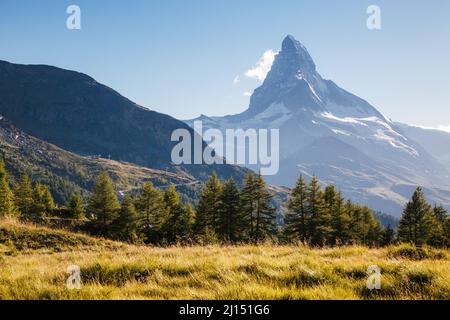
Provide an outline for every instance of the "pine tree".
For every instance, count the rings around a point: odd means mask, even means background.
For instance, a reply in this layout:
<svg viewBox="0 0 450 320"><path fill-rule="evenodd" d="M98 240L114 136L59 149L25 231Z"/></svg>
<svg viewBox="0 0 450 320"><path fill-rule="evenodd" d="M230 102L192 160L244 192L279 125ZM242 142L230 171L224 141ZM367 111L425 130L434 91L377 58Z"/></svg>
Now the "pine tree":
<svg viewBox="0 0 450 320"><path fill-rule="evenodd" d="M243 240L249 240L254 239L255 232L254 228L254 224L255 219L254 215L255 209L256 180L252 171L248 171L245 180L244 186L241 192L240 210L241 212L241 221L243 228Z"/></svg>
<svg viewBox="0 0 450 320"><path fill-rule="evenodd" d="M345 200L342 196L341 192L336 192L334 186L328 186L325 190L324 196L325 202L325 206L327 211L326 215L330 217L330 225L331 229L330 238L330 243L335 245L344 244L348 243L350 239L350 217L346 209L345 204Z"/></svg>
<svg viewBox="0 0 450 320"><path fill-rule="evenodd" d="M447 241L447 237L445 233L445 221L448 216L447 210L441 205L435 205L433 209L433 216L430 220L430 226L431 232L430 237L427 243L433 246L439 246L441 247L446 245Z"/></svg>
<svg viewBox="0 0 450 320"><path fill-rule="evenodd" d="M435 216L440 223L444 223L448 216L449 216L447 210L441 205L435 205L434 209L433 207L433 212Z"/></svg>
<svg viewBox="0 0 450 320"><path fill-rule="evenodd" d="M308 226L309 222L309 218L308 213L306 209L307 187L303 177L301 175L297 180L295 188L291 191L287 206L288 211L285 217L285 234L289 240L293 240L306 242L309 241Z"/></svg>
<svg viewBox="0 0 450 320"><path fill-rule="evenodd" d="M180 226L178 222L183 213L184 208L181 202L180 197L178 193L175 188L172 184L165 192L163 198L164 203L166 211L166 216L162 226L162 232L163 240L168 243L175 243L177 240Z"/></svg>
<svg viewBox="0 0 450 320"><path fill-rule="evenodd" d="M37 218L46 216L51 214L55 207L54 201L49 189L45 186L37 182L33 190L33 202L32 209L33 215Z"/></svg>
<svg viewBox="0 0 450 320"><path fill-rule="evenodd" d="M216 174L217 173L213 172L210 178L204 186L200 195L199 200L197 207L197 217L195 229L196 233L200 234L204 233L206 228L209 228L217 233L217 222L219 210L221 206L220 197L222 189L222 185L218 179Z"/></svg>
<svg viewBox="0 0 450 320"><path fill-rule="evenodd" d="M364 243L365 239L365 228L363 215L361 206L355 205L350 200L346 200L345 209L348 214L350 218L350 226L349 230L350 236L350 242L354 244L360 244Z"/></svg>
<svg viewBox="0 0 450 320"><path fill-rule="evenodd" d="M16 186L15 193L14 199L15 197L15 205L18 210L22 216L22 217L27 218L33 218L33 190L32 186L31 181L27 175L23 175L20 181Z"/></svg>
<svg viewBox="0 0 450 320"><path fill-rule="evenodd" d="M160 241L162 225L166 217L166 212L162 192L153 186L153 185L150 181L144 185L142 192L138 198L137 197L136 206L140 219L141 232L144 234L146 243L156 243Z"/></svg>
<svg viewBox="0 0 450 320"><path fill-rule="evenodd" d="M183 206L179 216L175 223L175 227L176 241L178 242L187 243L191 242L194 237L193 231L194 223L195 225L196 214L194 210L190 204L186 205L188 206Z"/></svg>
<svg viewBox="0 0 450 320"><path fill-rule="evenodd" d="M350 224L350 229L351 241L354 243L370 245L374 245L379 243L382 230L380 224L376 218L372 210L366 206L359 205L351 203L349 200L346 205L347 210L350 214L351 223Z"/></svg>
<svg viewBox="0 0 450 320"><path fill-rule="evenodd" d="M81 219L85 217L85 210L83 201L79 195L73 194L70 198L66 206L70 217L76 219Z"/></svg>
<svg viewBox="0 0 450 320"><path fill-rule="evenodd" d="M433 231L432 229L435 224L436 219L430 205L425 198L422 190L419 186L414 193L411 201L406 204L403 214L399 224L398 233L399 239L400 241L409 242L419 245L425 244L430 240Z"/></svg>
<svg viewBox="0 0 450 320"><path fill-rule="evenodd" d="M276 209L272 205L272 196L266 187L266 184L260 173L256 178L254 182L255 189L254 198L254 202L255 206L254 211L254 232L253 241L256 243L268 238L272 238L276 231L275 221L275 217Z"/></svg>
<svg viewBox="0 0 450 320"><path fill-rule="evenodd" d="M13 194L10 188L3 160L0 159L0 216L13 215L17 214L15 209Z"/></svg>
<svg viewBox="0 0 450 320"><path fill-rule="evenodd" d="M235 242L239 240L242 232L242 223L240 205L240 195L239 190L234 180L230 179L224 183L220 197L220 201L221 205L219 209L217 230L218 228L218 235L221 240L228 242Z"/></svg>
<svg viewBox="0 0 450 320"><path fill-rule="evenodd" d="M327 211L325 209L323 194L318 179L314 176L311 180L307 190L307 204L306 208L308 215L310 218L308 232L311 238L311 243L314 245L324 245L328 238L331 232L330 222L330 218Z"/></svg>
<svg viewBox="0 0 450 320"><path fill-rule="evenodd" d="M369 245L375 245L379 243L381 234L381 226L379 222L375 217L372 210L368 207L363 205L362 210L362 211L364 219L365 230L364 239L364 244Z"/></svg>
<svg viewBox="0 0 450 320"><path fill-rule="evenodd" d="M97 179L95 187L93 192L89 200L88 212L93 216L95 220L99 225L102 232L106 232L109 224L117 218L118 212L120 208L120 204L115 193L111 178L109 176L106 172L102 172Z"/></svg>
<svg viewBox="0 0 450 320"><path fill-rule="evenodd" d="M446 241L446 245L449 246L450 246L450 217L447 217L445 221L444 220L443 228L445 236Z"/></svg>
<svg viewBox="0 0 450 320"><path fill-rule="evenodd" d="M128 194L124 196L122 201L118 216L113 223L113 226L115 237L120 240L135 243L139 241L140 237L138 223L138 215L135 208L132 197Z"/></svg>
<svg viewBox="0 0 450 320"><path fill-rule="evenodd" d="M386 246L394 244L395 240L395 231L389 226L388 226L382 230L380 238L380 243L382 246Z"/></svg>

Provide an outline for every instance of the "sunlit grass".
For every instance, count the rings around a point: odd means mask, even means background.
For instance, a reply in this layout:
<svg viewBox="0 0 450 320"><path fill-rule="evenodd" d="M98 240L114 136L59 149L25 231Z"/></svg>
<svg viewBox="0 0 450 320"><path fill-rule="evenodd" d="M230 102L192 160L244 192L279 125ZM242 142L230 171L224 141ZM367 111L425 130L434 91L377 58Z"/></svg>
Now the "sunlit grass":
<svg viewBox="0 0 450 320"><path fill-rule="evenodd" d="M71 233L24 225L15 221L1 220L0 225L0 299L450 299L450 262L448 250L425 248L420 250L408 245L374 249L358 246L319 249L302 246L277 246L268 244L261 246L225 246L157 248L126 245ZM81 266L82 285L80 290L70 290L66 288L67 268L70 264ZM371 265L377 265L382 269L381 290L368 290L366 286L367 278L367 267ZM55 243L57 250L52 250L52 241L47 241L43 247L35 242L47 234ZM6 240L13 233L15 241Z"/></svg>

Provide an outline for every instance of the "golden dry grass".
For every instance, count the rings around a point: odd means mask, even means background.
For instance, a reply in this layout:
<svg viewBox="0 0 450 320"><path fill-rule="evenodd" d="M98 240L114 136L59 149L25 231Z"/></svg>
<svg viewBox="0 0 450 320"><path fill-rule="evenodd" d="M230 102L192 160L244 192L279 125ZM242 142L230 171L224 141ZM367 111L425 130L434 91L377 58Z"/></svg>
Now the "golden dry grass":
<svg viewBox="0 0 450 320"><path fill-rule="evenodd" d="M448 251L426 248L419 250L407 245L376 249L358 246L316 249L303 246L277 246L273 245L251 246L225 246L156 248L126 245L65 232L24 225L12 220L0 220L0 299L450 299L450 256ZM44 246L27 246L24 239L18 247L13 241L6 240L11 233L24 234L30 243L33 234L66 235L69 242L64 243L64 237L54 237L58 243L54 251L50 241ZM82 285L80 290L70 290L66 288L67 268L70 264L81 266ZM367 267L371 265L377 265L382 269L381 290L368 290L366 286L367 280Z"/></svg>

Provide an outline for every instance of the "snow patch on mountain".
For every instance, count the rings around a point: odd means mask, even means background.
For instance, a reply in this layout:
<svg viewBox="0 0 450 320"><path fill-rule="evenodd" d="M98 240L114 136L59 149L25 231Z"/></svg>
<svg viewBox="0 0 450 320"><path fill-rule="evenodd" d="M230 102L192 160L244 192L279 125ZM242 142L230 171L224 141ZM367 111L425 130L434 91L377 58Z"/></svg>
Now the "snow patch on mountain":
<svg viewBox="0 0 450 320"><path fill-rule="evenodd" d="M324 112L320 114L322 115L321 116L327 119L339 122L354 124L360 125L363 126L367 126L366 124L360 121L356 118L350 117L338 118L340 117L335 116L329 112Z"/></svg>

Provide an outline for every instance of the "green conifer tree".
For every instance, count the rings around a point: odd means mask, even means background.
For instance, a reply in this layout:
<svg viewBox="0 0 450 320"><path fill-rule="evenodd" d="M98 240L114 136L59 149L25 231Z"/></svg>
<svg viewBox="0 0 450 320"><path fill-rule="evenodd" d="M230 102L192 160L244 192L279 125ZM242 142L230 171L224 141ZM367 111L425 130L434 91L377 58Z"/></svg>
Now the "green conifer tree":
<svg viewBox="0 0 450 320"><path fill-rule="evenodd" d="M54 201L52 196L48 188L44 184L37 183L33 190L33 199L32 212L35 218L43 217L47 216L51 214L55 207Z"/></svg>
<svg viewBox="0 0 450 320"><path fill-rule="evenodd" d="M273 238L273 237L276 232L276 224L275 226L276 218L275 214L277 210L273 207L272 202L273 197L267 189L266 184L260 173L256 178L254 182L255 189L254 198L254 235L252 240L256 243L269 238Z"/></svg>
<svg viewBox="0 0 450 320"><path fill-rule="evenodd" d="M430 205L427 201L421 188L419 186L414 193L411 201L406 204L403 214L399 224L398 232L399 240L405 242L410 242L419 245L426 244L431 238L433 230L432 229L436 224L436 219Z"/></svg>
<svg viewBox="0 0 450 320"><path fill-rule="evenodd" d="M66 206L68 211L68 215L72 218L77 219L81 219L85 217L85 209L84 204L82 199L79 195L75 194L73 194L70 198Z"/></svg>
<svg viewBox="0 0 450 320"><path fill-rule="evenodd" d="M335 191L334 186L330 186L325 189L325 199L327 214L330 218L330 224L331 230L330 239L330 243L334 245L347 244L350 240L350 217L346 208L345 204L345 200L342 196L341 192Z"/></svg>
<svg viewBox="0 0 450 320"><path fill-rule="evenodd" d="M163 241L167 243L174 243L177 241L179 232L179 224L178 224L180 217L183 213L184 208L181 202L180 196L176 190L175 186L171 185L165 192L163 198L164 203L166 211L166 216L163 222L161 233L163 238Z"/></svg>
<svg viewBox="0 0 450 320"><path fill-rule="evenodd" d="M6 171L3 160L0 159L0 216L7 216L16 215L16 213L13 194L10 188L8 179Z"/></svg>
<svg viewBox="0 0 450 320"><path fill-rule="evenodd" d="M285 233L286 237L290 240L308 242L309 240L308 227L310 218L307 211L306 207L307 195L307 187L303 176L300 176L297 181L294 189L292 189L287 205L288 212L286 213L285 220Z"/></svg>
<svg viewBox="0 0 450 320"><path fill-rule="evenodd" d="M450 217L447 217L445 221L444 220L443 228L445 236L446 244L447 247L450 247Z"/></svg>
<svg viewBox="0 0 450 320"><path fill-rule="evenodd" d="M381 232L381 225L377 219L376 219L374 214L372 210L368 207L363 205L362 210L364 221L365 229L364 240L364 244L373 246L378 244L380 240Z"/></svg>
<svg viewBox="0 0 450 320"><path fill-rule="evenodd" d="M162 192L153 186L153 185L150 181L144 185L142 192L137 198L136 205L140 218L140 225L142 234L144 234L146 243L158 243L161 239L161 231L162 225L166 218L166 211Z"/></svg>
<svg viewBox="0 0 450 320"><path fill-rule="evenodd" d="M219 181L215 172L213 172L211 176L204 186L201 193L199 197L199 201L197 207L197 217L195 229L196 233L200 235L204 233L206 228L213 230L217 233L218 231L218 220L219 210L221 206L220 197L222 189L222 185L220 181Z"/></svg>
<svg viewBox="0 0 450 320"><path fill-rule="evenodd" d="M434 214L436 218L440 223L444 223L445 221L448 217L449 216L447 210L441 205L435 205L435 206L433 209Z"/></svg>
<svg viewBox="0 0 450 320"><path fill-rule="evenodd" d="M175 227L176 241L183 243L191 243L194 237L194 232L193 228L195 223L196 213L190 204L181 207L180 214L178 218L175 223Z"/></svg>
<svg viewBox="0 0 450 320"><path fill-rule="evenodd" d="M98 224L102 232L107 232L109 224L117 218L118 212L121 207L116 195L111 178L109 176L106 172L102 172L97 179L95 187L89 201L88 209L88 213L92 215L94 219Z"/></svg>
<svg viewBox="0 0 450 320"><path fill-rule="evenodd" d="M395 243L395 231L389 226L388 226L382 230L380 239L380 243L382 246L386 246L391 245Z"/></svg>
<svg viewBox="0 0 450 320"><path fill-rule="evenodd" d="M307 195L307 211L310 218L308 232L311 238L311 243L314 245L324 245L328 239L330 235L331 231L330 222L330 217L325 207L323 192L321 189L318 179L314 176L311 180L308 186Z"/></svg>
<svg viewBox="0 0 450 320"><path fill-rule="evenodd" d="M221 205L219 209L218 220L218 235L222 241L231 242L235 242L241 239L242 229L243 229L240 205L240 194L238 186L232 178L224 183L220 198Z"/></svg>
<svg viewBox="0 0 450 320"><path fill-rule="evenodd" d="M138 215L134 205L133 198L128 194L126 194L123 199L121 205L118 216L113 223L113 228L115 237L120 240L129 242L134 243L138 242L141 238L139 231L138 222Z"/></svg>
<svg viewBox="0 0 450 320"><path fill-rule="evenodd" d="M15 201L15 205L18 210L23 218L28 219L26 218L31 218L34 216L33 209L33 190L31 181L27 175L22 175L20 182L16 185L14 197Z"/></svg>
<svg viewBox="0 0 450 320"><path fill-rule="evenodd" d="M255 212L256 204L255 206L256 190L256 180L254 176L253 172L249 171L246 175L243 188L241 192L240 203L241 219L243 235L243 240L248 241L254 239L255 233L254 227L255 225Z"/></svg>

